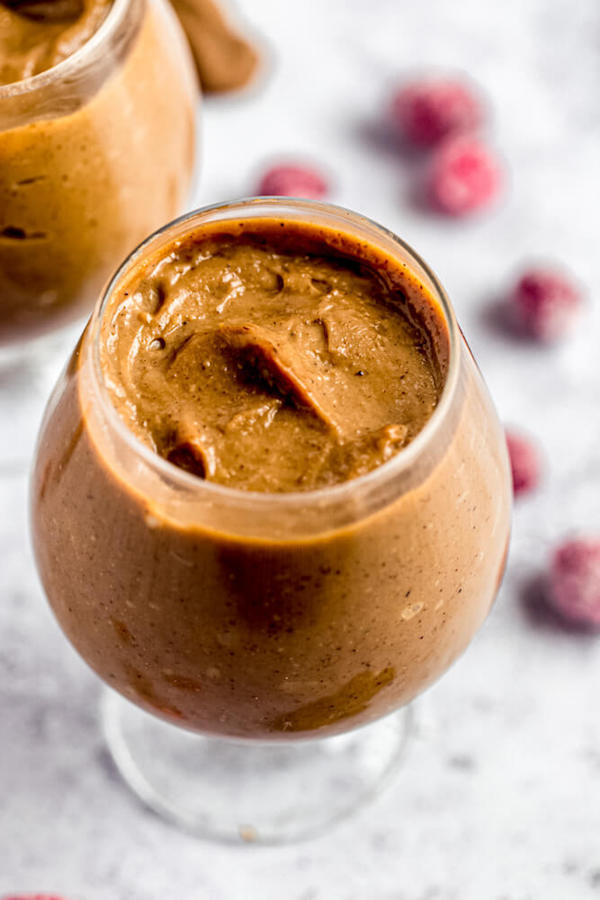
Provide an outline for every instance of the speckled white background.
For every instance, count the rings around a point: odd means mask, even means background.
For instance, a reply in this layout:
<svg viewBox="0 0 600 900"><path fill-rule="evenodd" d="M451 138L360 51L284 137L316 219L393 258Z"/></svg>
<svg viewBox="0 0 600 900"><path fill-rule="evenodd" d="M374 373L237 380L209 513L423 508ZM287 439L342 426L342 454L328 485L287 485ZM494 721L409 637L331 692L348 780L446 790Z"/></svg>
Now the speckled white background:
<svg viewBox="0 0 600 900"><path fill-rule="evenodd" d="M271 69L258 91L242 98L206 102L203 177L197 200L206 203L251 193L263 162L279 152L314 157L328 167L335 182L334 200L374 217L403 236L425 256L444 282L504 419L537 434L547 457L541 493L517 506L508 576L492 615L467 654L418 705L419 730L395 785L376 803L323 839L284 849L223 848L196 841L145 811L115 775L99 734L95 705L100 686L66 643L47 610L35 574L27 537L25 455L40 412L39 404L0 377L0 417L5 438L19 451L0 474L0 892L51 889L73 900L511 900L587 900L600 895L600 639L567 631L545 613L527 587L544 565L549 546L565 532L600 526L600 280L598 202L600 147L600 7L597 0L405 1L397 0L240 0L240 8L273 45ZM510 188L500 209L465 225L431 217L412 202L418 163L401 157L378 139L377 118L390 85L405 69L432 64L467 69L487 93L494 114L490 134L510 166ZM534 350L495 329L489 306L527 258L558 257L589 287L589 303L578 333L559 349Z"/></svg>

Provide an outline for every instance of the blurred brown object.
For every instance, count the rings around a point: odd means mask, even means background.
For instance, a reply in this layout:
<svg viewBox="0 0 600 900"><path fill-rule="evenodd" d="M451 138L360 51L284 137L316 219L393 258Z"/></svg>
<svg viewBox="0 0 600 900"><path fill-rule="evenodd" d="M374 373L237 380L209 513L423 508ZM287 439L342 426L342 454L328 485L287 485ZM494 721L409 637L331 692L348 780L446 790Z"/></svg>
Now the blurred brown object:
<svg viewBox="0 0 600 900"><path fill-rule="evenodd" d="M75 19L83 13L84 7L83 0L2 0L3 5L34 21L62 22Z"/></svg>
<svg viewBox="0 0 600 900"><path fill-rule="evenodd" d="M202 87L206 92L225 92L238 89L250 82L256 71L259 61L258 53L251 44L233 30L215 0L171 0L190 42Z"/></svg>

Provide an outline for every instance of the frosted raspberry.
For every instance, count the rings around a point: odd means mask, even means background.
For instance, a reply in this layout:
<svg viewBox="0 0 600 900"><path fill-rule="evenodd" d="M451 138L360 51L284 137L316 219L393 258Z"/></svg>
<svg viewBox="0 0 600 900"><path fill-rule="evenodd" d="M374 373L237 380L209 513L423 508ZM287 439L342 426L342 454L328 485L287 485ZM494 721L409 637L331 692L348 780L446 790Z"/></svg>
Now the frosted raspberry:
<svg viewBox="0 0 600 900"><path fill-rule="evenodd" d="M512 431L506 431L506 438L512 474L514 497L530 492L539 484L541 464L538 449L532 441Z"/></svg>
<svg viewBox="0 0 600 900"><path fill-rule="evenodd" d="M476 137L464 135L444 141L436 151L433 157L429 180L429 193L432 204L445 213L454 216L462 216L484 208L490 204L498 194L502 181L502 168L500 162L489 148Z"/></svg>
<svg viewBox="0 0 600 900"><path fill-rule="evenodd" d="M264 173L259 184L258 195L271 195L297 197L312 199L320 199L326 196L328 192L328 186L323 176L313 169L302 166L290 165L281 165L273 167Z"/></svg>
<svg viewBox="0 0 600 900"><path fill-rule="evenodd" d="M482 122L484 116L481 102L468 85L456 79L428 77L421 80L410 82L400 88L392 98L391 109L392 120L402 136L409 142L419 146L433 146L449 135L472 130Z"/></svg>
<svg viewBox="0 0 600 900"><path fill-rule="evenodd" d="M581 305L581 294L578 287L569 276L555 269L547 268L536 268L524 273L514 287L510 300L515 321L520 330L534 339L545 342L550 342L558 339L571 328Z"/></svg>
<svg viewBox="0 0 600 900"><path fill-rule="evenodd" d="M555 550L552 560L550 578L550 594L549 599L553 607L566 619L573 623L600 629L600 538L580 538L565 542Z"/></svg>
<svg viewBox="0 0 600 900"><path fill-rule="evenodd" d="M25 895L11 895L3 896L0 900L64 900L57 895L41 894L27 894Z"/></svg>

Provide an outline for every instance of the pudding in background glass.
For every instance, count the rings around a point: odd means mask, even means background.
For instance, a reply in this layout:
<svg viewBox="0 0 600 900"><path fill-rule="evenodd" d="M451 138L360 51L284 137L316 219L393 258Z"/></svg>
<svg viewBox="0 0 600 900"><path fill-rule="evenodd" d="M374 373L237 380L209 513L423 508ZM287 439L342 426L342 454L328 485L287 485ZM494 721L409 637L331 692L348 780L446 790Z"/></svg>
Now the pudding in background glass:
<svg viewBox="0 0 600 900"><path fill-rule="evenodd" d="M359 752L372 728L321 741L375 720L407 704L445 671L468 644L490 609L501 579L508 544L511 493L503 431L443 291L423 262L399 238L356 214L314 202L264 198L210 208L177 221L152 237L127 260L112 281L50 402L39 440L32 487L32 524L36 559L49 601L68 638L107 684L147 711L175 725L216 738L191 737L146 715L134 726L135 708L122 702L109 730L113 751L125 776L146 800L201 833L226 837L249 821L263 840L281 840L312 832L350 809L382 779L398 747L398 737L377 740L367 755ZM224 780L243 772L244 810L206 810L207 797L198 777L215 778L201 745L213 761L234 745L224 738L276 741L294 755L295 762L260 767L263 745L245 742ZM296 464L297 488L247 490L231 454L254 431L259 437L247 459L250 466L270 449L287 474ZM260 816L265 786L275 771L285 771L288 784L308 745L314 761L284 816L280 808ZM250 392L257 415L228 443L228 426L213 416L238 398L231 383ZM294 357L298 329L281 322L308 301L318 311L301 321L306 352ZM205 410L195 422L187 404L194 390ZM251 236L252 252L241 268L237 251ZM327 790L347 770L349 788ZM374 313L372 335L364 340L364 317ZM295 437L294 454L285 456L285 434ZM184 774L180 741L192 755ZM248 316L265 301L258 326ZM201 382L209 359L213 381ZM262 485L260 466L248 483ZM303 809L309 794L315 797L310 813ZM373 294L363 309L363 291Z"/></svg>
<svg viewBox="0 0 600 900"><path fill-rule="evenodd" d="M0 6L1 43L0 88L0 346L30 339L87 313L114 267L147 233L183 210L189 197L194 161L197 84L186 40L169 5L163 0L63 0L54 5L33 1L23 4L6 3Z"/></svg>

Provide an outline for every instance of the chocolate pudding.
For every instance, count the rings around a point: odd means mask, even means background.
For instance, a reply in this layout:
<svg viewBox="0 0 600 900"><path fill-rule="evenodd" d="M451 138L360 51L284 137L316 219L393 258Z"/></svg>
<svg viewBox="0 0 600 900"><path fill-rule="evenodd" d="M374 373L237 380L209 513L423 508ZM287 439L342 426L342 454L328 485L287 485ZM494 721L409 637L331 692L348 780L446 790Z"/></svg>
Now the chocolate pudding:
<svg viewBox="0 0 600 900"><path fill-rule="evenodd" d="M180 211L188 195L194 162L196 85L190 55L175 16L162 0L58 0L54 2L5 0L0 7L0 81L11 82L0 86L0 343L31 337L84 313L92 305L115 263L151 230Z"/></svg>
<svg viewBox="0 0 600 900"><path fill-rule="evenodd" d="M281 492L320 488L364 474L389 459L419 432L439 401L447 358L447 333L434 303L408 270L345 236L276 220L251 226L245 221L227 223L226 234L204 229L162 252L159 259L133 272L130 281L120 290L104 323L102 361L114 404L133 432L161 456L202 478L245 490Z"/></svg>
<svg viewBox="0 0 600 900"><path fill-rule="evenodd" d="M119 272L78 347L45 416L32 485L34 547L45 591L63 629L86 661L114 688L153 713L192 730L240 737L293 738L332 734L368 722L406 703L438 677L465 648L489 610L503 570L509 531L510 487L503 434L477 370L433 276L399 240L366 220L320 204L279 201L256 202L197 213L147 242Z"/></svg>
<svg viewBox="0 0 600 900"><path fill-rule="evenodd" d="M51 68L77 51L94 35L107 15L114 0L0 0L0 85L24 80Z"/></svg>

